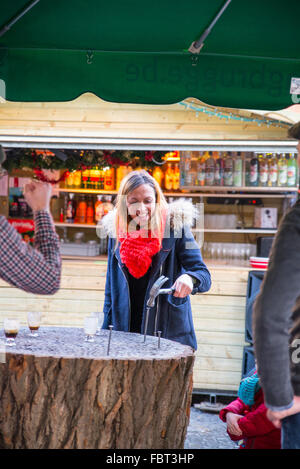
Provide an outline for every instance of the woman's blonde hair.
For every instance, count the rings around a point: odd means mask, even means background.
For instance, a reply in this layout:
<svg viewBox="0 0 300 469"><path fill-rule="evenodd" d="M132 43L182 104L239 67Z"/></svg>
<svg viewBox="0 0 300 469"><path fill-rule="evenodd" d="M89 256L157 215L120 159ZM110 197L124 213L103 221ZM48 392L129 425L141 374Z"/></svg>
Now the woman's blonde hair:
<svg viewBox="0 0 300 469"><path fill-rule="evenodd" d="M140 170L136 171L133 171L123 178L117 195L116 204L116 225L117 241L119 241L119 237L121 233L128 233L128 229L131 218L128 213L127 203L127 196L134 190L141 185L146 184L150 186L154 190L155 196L155 209L151 219L151 234L159 238L161 244L162 241L164 228L164 224L168 205L159 185L155 179L145 170Z"/></svg>

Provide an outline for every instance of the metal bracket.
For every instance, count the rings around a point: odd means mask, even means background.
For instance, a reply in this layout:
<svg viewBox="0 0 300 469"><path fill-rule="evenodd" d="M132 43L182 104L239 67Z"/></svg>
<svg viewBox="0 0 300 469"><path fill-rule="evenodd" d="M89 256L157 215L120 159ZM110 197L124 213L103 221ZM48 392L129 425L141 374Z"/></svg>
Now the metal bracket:
<svg viewBox="0 0 300 469"><path fill-rule="evenodd" d="M88 50L86 54L87 60L87 64L92 64L94 56L94 52L92 50Z"/></svg>

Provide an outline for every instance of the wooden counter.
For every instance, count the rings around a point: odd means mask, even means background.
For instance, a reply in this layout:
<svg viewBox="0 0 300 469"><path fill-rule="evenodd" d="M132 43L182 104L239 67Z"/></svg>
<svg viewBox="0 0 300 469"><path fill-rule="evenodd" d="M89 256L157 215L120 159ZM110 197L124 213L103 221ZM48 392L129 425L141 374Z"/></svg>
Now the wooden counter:
<svg viewBox="0 0 300 469"><path fill-rule="evenodd" d="M251 268L246 267L218 265L211 265L207 263L212 276L212 287L210 291L204 294L199 294L191 297L194 320L198 343L198 347L194 369L194 390L237 391L241 377L243 350L245 344L245 308L248 273ZM18 316L22 324L26 326L26 311L43 311L43 324L54 326L82 327L84 316L96 311L102 311L104 299L104 292L106 272L106 256L101 256L96 259L63 259L61 288L54 296L45 296L29 294L11 287L5 281L0 281L0 319L1 327L5 316Z"/></svg>

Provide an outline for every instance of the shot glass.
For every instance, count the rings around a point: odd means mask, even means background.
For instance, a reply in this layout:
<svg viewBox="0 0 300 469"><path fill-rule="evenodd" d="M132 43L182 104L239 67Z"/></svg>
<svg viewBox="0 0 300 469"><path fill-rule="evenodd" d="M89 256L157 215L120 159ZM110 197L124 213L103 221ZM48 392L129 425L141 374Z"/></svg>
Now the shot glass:
<svg viewBox="0 0 300 469"><path fill-rule="evenodd" d="M7 346L11 347L16 345L15 339L19 331L20 326L19 321L18 319L14 318L5 318L4 321L4 330L6 338L6 346Z"/></svg>
<svg viewBox="0 0 300 469"><path fill-rule="evenodd" d="M38 337L38 332L37 332L41 324L41 321L42 313L38 312L28 312L27 315L27 320L28 326L31 332L31 337Z"/></svg>
<svg viewBox="0 0 300 469"><path fill-rule="evenodd" d="M95 316L84 317L84 331L86 335L85 341L88 342L94 342L94 337L97 331L98 319L98 318L99 317Z"/></svg>

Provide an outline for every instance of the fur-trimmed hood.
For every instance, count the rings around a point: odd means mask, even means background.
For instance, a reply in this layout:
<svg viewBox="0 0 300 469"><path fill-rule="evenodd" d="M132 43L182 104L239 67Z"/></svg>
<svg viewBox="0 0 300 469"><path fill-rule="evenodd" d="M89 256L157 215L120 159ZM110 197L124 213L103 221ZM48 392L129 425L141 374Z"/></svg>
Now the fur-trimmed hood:
<svg viewBox="0 0 300 469"><path fill-rule="evenodd" d="M196 219L200 218L200 212L193 203L183 198L181 198L169 204L168 205L168 210L167 223L169 224L170 228L177 232L182 230L184 226L192 227ZM115 223L116 208L102 218L100 222L97 227L97 232L102 238L104 234L111 237L116 238Z"/></svg>

